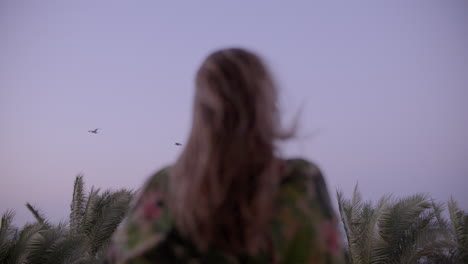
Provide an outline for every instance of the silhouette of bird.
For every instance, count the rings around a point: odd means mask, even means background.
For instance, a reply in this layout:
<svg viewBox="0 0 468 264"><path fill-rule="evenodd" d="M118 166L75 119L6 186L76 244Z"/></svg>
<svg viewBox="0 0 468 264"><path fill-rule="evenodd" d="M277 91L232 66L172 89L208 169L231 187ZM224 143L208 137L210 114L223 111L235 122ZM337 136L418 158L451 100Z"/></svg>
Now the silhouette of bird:
<svg viewBox="0 0 468 264"><path fill-rule="evenodd" d="M177 142L174 144L177 146L182 146L182 144Z"/></svg>
<svg viewBox="0 0 468 264"><path fill-rule="evenodd" d="M100 128L97 128L93 130L88 130L89 133L97 134L99 129Z"/></svg>

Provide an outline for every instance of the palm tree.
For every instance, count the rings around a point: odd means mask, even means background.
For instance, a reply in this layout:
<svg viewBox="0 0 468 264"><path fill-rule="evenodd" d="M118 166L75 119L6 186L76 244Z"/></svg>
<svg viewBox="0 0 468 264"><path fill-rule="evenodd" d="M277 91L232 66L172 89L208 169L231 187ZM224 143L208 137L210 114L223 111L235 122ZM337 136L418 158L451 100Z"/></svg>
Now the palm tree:
<svg viewBox="0 0 468 264"><path fill-rule="evenodd" d="M453 236L453 240L457 243L456 249L453 255L456 255L458 259L464 263L468 263L468 213L464 211L459 208L457 202L451 197L448 203L448 209L450 217L451 227L451 232Z"/></svg>
<svg viewBox="0 0 468 264"><path fill-rule="evenodd" d="M29 246L28 251L27 264L43 263L49 264L62 263L70 263L74 264L85 263L98 263L101 258L108 243L113 233L125 216L128 210L130 201L133 195L131 191L125 190L113 191L107 190L100 194L100 190L93 187L87 196L84 193L84 183L82 175L78 175L75 180L73 194L70 209L70 214L69 225L62 223L55 225L51 225L40 211L36 208L28 203L27 207L37 220L37 224L42 227Z"/></svg>
<svg viewBox="0 0 468 264"><path fill-rule="evenodd" d="M82 175L78 175L75 180L73 197L71 202L70 223L70 233L84 236L88 245L88 254L94 257L107 245L113 233L125 216L127 212L133 195L132 191L124 190L113 191L107 190L100 194L100 190L93 187L86 198L83 193L84 185Z"/></svg>
<svg viewBox="0 0 468 264"><path fill-rule="evenodd" d="M14 218L14 212L9 210L2 215L0 226L0 263L7 263L7 261L10 257L12 255L11 250L12 252L12 247L16 241L17 229L11 225Z"/></svg>
<svg viewBox="0 0 468 264"><path fill-rule="evenodd" d="M426 195L417 194L396 201L384 210L378 222L380 240L376 243L375 252L375 257L376 263L416 263L422 257L420 252L427 248L429 243L440 237L439 229L434 226L435 215L429 199Z"/></svg>
<svg viewBox="0 0 468 264"><path fill-rule="evenodd" d="M436 205L425 195L419 194L399 199L393 199L388 195L382 197L375 206L370 202L364 202L356 184L352 199L345 199L343 193L339 191L337 193L339 209L347 240L347 252L351 263L359 264L376 263L415 263L428 260L429 253L436 243L443 244L447 236L447 230L443 225L444 223L440 214L443 209Z"/></svg>
<svg viewBox="0 0 468 264"><path fill-rule="evenodd" d="M42 225L40 224L27 224L21 231L12 224L14 217L14 211L8 210L2 215L0 229L0 263L11 264L24 263L28 256L28 248L37 234L40 229L41 231Z"/></svg>
<svg viewBox="0 0 468 264"><path fill-rule="evenodd" d="M31 242L27 249L28 255L26 261L27 264L39 264L78 263L83 260L87 259L86 250L87 252L87 246L86 241L83 236L79 235L70 234L69 230L66 224L60 223L57 225L51 225L37 232L37 234Z"/></svg>
<svg viewBox="0 0 468 264"><path fill-rule="evenodd" d="M108 190L101 193L99 189L92 188L88 195L84 195L84 183L82 174L75 178L74 189L71 205L69 225L62 223L55 225L51 224L40 210L29 203L25 205L35 218L37 223L27 224L20 230L13 225L14 211L7 211L2 215L0 229L0 263L10 264L86 264L99 263L104 254L106 246L115 230L127 213L130 201L133 195L131 191L126 190L112 191Z"/></svg>
<svg viewBox="0 0 468 264"><path fill-rule="evenodd" d="M347 253L352 263L373 263L373 258L374 246L379 239L378 234L378 222L383 211L388 205L389 196L385 196L379 200L376 206L373 206L371 202L363 202L361 193L358 191L358 187L356 184L353 194L353 198L350 200L345 199L342 192L337 192L338 202L341 219L343 224L347 240Z"/></svg>
<svg viewBox="0 0 468 264"><path fill-rule="evenodd" d="M443 239L434 240L425 251L426 258L427 262L436 264L449 263L461 264L468 263L468 213L467 213L459 208L456 201L452 198L450 198L447 204L448 212L450 221L448 221L442 217L440 212L437 213L437 224L445 231L444 234ZM443 205L436 205L442 209Z"/></svg>
<svg viewBox="0 0 468 264"><path fill-rule="evenodd" d="M92 189L87 199L84 214L79 222L81 225L77 228L78 234L85 235L89 249L88 253L92 256L96 256L101 250L105 248L114 232L125 216L128 210L130 201L132 197L132 192L125 190L121 190L113 192L109 191L106 191L99 195L99 189Z"/></svg>

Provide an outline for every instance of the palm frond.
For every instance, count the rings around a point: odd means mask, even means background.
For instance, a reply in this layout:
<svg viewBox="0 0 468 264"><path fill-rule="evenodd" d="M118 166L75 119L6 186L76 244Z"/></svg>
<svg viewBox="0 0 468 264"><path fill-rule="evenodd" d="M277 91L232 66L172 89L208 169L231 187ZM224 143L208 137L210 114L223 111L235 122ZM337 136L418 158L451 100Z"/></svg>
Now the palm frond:
<svg viewBox="0 0 468 264"><path fill-rule="evenodd" d="M358 189L358 184L356 184L354 189L352 198L351 203L351 210L350 208L351 218L352 222L354 223L358 222L360 217L360 213L362 210L362 205L363 207L362 200L362 196Z"/></svg>
<svg viewBox="0 0 468 264"><path fill-rule="evenodd" d="M458 249L455 253L459 258L464 260L464 261L468 262L468 214L462 210L458 207L458 203L451 196L448 202L448 208L451 225L452 232L458 245Z"/></svg>
<svg viewBox="0 0 468 264"><path fill-rule="evenodd" d="M86 251L86 241L82 235L71 235L65 223L60 223L57 225L51 226L50 228L41 230L34 237L28 247L27 264L47 264L66 263L70 263L82 256Z"/></svg>
<svg viewBox="0 0 468 264"><path fill-rule="evenodd" d="M378 263L400 263L401 258L405 255L407 250L415 244L415 233L426 223L422 222L418 223L420 215L427 209L430 208L430 204L426 195L419 194L398 200L394 205L389 207L381 216L379 220L379 233L383 241L376 246L375 253L375 258Z"/></svg>
<svg viewBox="0 0 468 264"><path fill-rule="evenodd" d="M465 243L467 232L466 234L465 227L465 223L463 223L465 219L465 213L461 210L459 209L457 201L453 199L453 197L452 196L449 200L448 204L448 208L452 229L455 235L457 241L460 245L464 245Z"/></svg>
<svg viewBox="0 0 468 264"><path fill-rule="evenodd" d="M97 199L96 212L95 220L88 236L91 250L91 255L95 255L102 246L106 244L128 211L129 204L132 197L131 193L125 190L114 192L107 191L100 195L99 199Z"/></svg>
<svg viewBox="0 0 468 264"><path fill-rule="evenodd" d="M44 230L44 224L34 223L36 224L26 224L23 228L19 233L18 238L11 250L11 256L15 259L16 263L24 263L26 260L29 253L28 248L32 242L38 235L41 230Z"/></svg>
<svg viewBox="0 0 468 264"><path fill-rule="evenodd" d="M14 211L10 210L7 210L2 216L0 226L0 253L1 251L1 245L11 240L15 232L16 228L12 226L12 223L15 215Z"/></svg>
<svg viewBox="0 0 468 264"><path fill-rule="evenodd" d="M431 199L431 205L433 209L436 222L438 226L442 229L448 229L449 227L449 223L442 215L442 214L445 209L445 207L443 203L437 203L433 200L435 199Z"/></svg>
<svg viewBox="0 0 468 264"><path fill-rule="evenodd" d="M7 263L11 262L11 251L15 244L18 236L18 232L17 228L12 225L14 219L15 213L11 210L7 210L2 216L0 226L0 263Z"/></svg>
<svg viewBox="0 0 468 264"><path fill-rule="evenodd" d="M380 238L378 234L378 221L390 197L389 195L383 196L375 206L370 202L363 202L362 196L358 188L357 184L354 189L352 199L345 199L343 194L341 191L337 191L337 197L341 219L343 223L347 240L347 248L348 254L352 263L372 263L373 253L373 248L376 241Z"/></svg>
<svg viewBox="0 0 468 264"><path fill-rule="evenodd" d="M45 216L34 206L32 205L29 202L25 204L28 209L33 215L39 224L49 225L47 220Z"/></svg>
<svg viewBox="0 0 468 264"><path fill-rule="evenodd" d="M365 244L362 246L366 248L365 254L363 257L366 263L374 263L374 258L376 258L374 249L376 244L380 241L381 238L379 234L379 227L378 223L383 213L387 208L389 206L389 202L392 196L390 195L384 195L377 203L374 207L371 215L368 220L368 223L365 230L363 234Z"/></svg>
<svg viewBox="0 0 468 264"><path fill-rule="evenodd" d="M337 191L337 198L339 211L341 220L343 224L344 229L347 240L347 251L350 256L350 258L352 258L351 245L350 240L351 242L351 238L350 221L349 216L346 211L349 211L349 205L347 201L344 197L344 195L342 191Z"/></svg>
<svg viewBox="0 0 468 264"><path fill-rule="evenodd" d="M84 201L85 203L84 186L83 175L78 175L75 180L74 184L72 202L71 201L70 222L70 231L73 235L73 233L79 233L79 231L84 213Z"/></svg>
<svg viewBox="0 0 468 264"><path fill-rule="evenodd" d="M81 233L88 235L89 235L91 229L96 221L97 213L97 209L99 194L100 189L96 189L96 191L92 186L91 190L88 195L86 205L84 210L84 214L83 221L81 227Z"/></svg>

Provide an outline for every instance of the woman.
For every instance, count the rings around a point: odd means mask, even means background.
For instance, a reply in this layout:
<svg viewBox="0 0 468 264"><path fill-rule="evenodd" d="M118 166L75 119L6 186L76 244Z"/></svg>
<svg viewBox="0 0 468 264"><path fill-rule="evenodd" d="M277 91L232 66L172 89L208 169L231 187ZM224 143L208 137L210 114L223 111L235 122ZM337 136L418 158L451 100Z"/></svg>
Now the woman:
<svg viewBox="0 0 468 264"><path fill-rule="evenodd" d="M288 136L279 132L279 119L276 105L277 93L272 77L261 59L251 52L241 49L224 49L211 54L202 64L197 74L192 127L189 139L181 155L175 164L156 173L145 185L123 224L115 233L109 251L109 263L343 263L344 259L339 243L340 238L337 228L337 223L323 177L315 165L303 159L281 159L276 155L275 141Z"/></svg>

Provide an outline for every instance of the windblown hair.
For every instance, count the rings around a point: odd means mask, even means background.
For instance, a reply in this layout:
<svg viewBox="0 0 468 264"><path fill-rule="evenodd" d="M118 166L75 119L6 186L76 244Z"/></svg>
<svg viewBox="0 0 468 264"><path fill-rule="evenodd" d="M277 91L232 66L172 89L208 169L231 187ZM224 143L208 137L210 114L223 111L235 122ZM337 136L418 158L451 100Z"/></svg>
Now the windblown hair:
<svg viewBox="0 0 468 264"><path fill-rule="evenodd" d="M273 209L274 195L277 189L280 175L279 162L275 157L275 139L280 138L277 105L277 91L271 75L262 60L256 55L243 49L225 49L212 53L202 64L197 74L192 127L189 139L180 157L170 172L171 208L179 232L190 239L199 249L216 248L235 254L254 253L267 245L265 237Z"/></svg>

